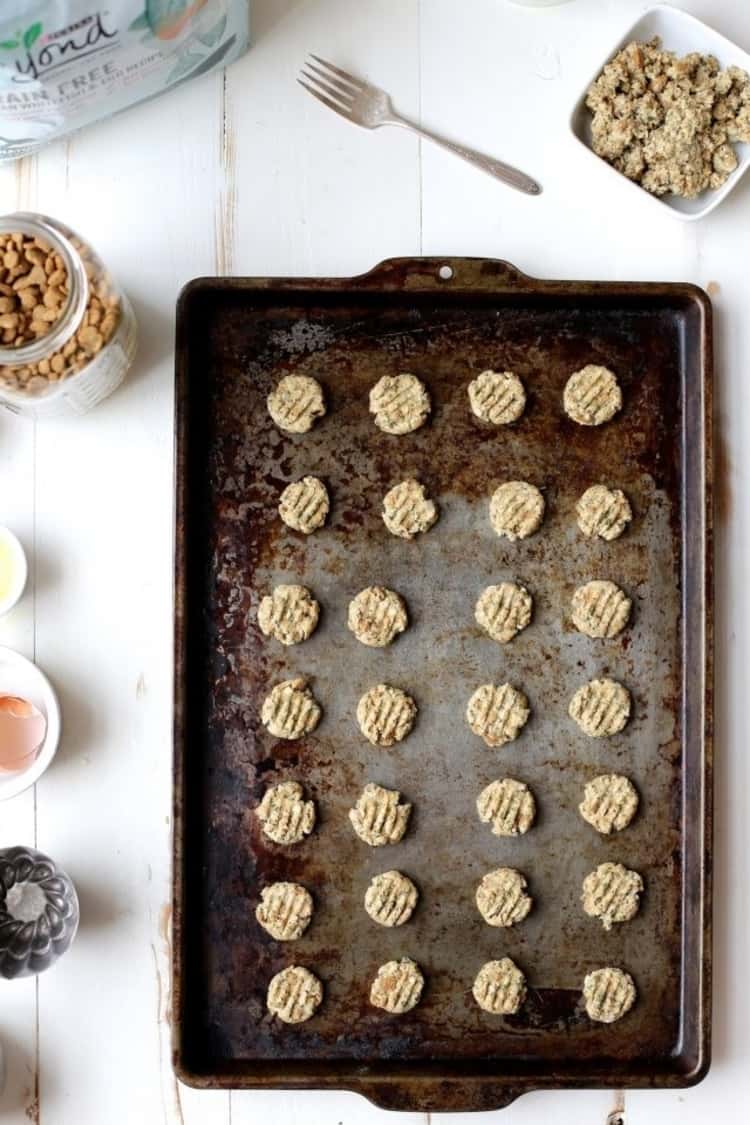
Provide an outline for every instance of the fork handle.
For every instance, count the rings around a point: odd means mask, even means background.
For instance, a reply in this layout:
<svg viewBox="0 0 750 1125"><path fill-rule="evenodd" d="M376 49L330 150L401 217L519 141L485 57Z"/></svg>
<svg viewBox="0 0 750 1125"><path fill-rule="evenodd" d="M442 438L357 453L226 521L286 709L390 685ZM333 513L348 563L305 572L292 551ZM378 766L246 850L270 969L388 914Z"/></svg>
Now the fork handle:
<svg viewBox="0 0 750 1125"><path fill-rule="evenodd" d="M397 114L393 114L388 120L388 123L401 126L434 143L511 187L530 195L539 195L542 189L538 182L514 167L470 148L447 139Z"/></svg>

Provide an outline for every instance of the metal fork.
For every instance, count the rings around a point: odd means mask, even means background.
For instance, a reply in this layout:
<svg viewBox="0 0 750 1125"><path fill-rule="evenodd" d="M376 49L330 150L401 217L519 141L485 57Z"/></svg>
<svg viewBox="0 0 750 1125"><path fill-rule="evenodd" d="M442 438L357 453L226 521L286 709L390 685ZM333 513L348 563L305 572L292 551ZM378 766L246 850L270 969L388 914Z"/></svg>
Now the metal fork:
<svg viewBox="0 0 750 1125"><path fill-rule="evenodd" d="M356 125L371 129L386 125L401 126L431 141L512 187L527 194L536 195L541 193L541 186L533 179L510 165L448 140L407 119L395 111L389 95L383 90L355 77L312 53L301 72L303 76L297 79L300 85L322 103Z"/></svg>

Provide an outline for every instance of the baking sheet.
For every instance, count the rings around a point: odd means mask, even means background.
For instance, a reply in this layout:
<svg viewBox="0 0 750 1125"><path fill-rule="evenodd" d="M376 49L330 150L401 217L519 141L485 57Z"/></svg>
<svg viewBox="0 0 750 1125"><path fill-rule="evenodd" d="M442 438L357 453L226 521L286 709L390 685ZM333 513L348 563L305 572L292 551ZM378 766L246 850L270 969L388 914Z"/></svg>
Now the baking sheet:
<svg viewBox="0 0 750 1125"><path fill-rule="evenodd" d="M494 1108L526 1089L552 1085L683 1085L702 1076L708 1059L709 694L710 618L708 535L710 305L692 287L535 282L503 263L453 258L450 282L437 276L442 260L393 261L354 281L198 281L181 298L178 327L178 417L175 864L175 1060L180 1077L199 1085L347 1087L394 1108ZM367 410L367 391L380 376L405 369L425 379L434 402L430 424L406 438L379 433ZM478 684L508 680L525 690L533 715L517 742L491 750L465 726L465 703ZM640 870L647 886L637 918L607 933L579 907L582 878L605 859ZM261 635L255 620L259 598L280 580L307 583L322 605L321 626L307 643L287 649ZM284 849L262 838L252 811L267 786L294 777L318 803L318 828L304 844ZM626 405L617 422L594 430L577 427L560 410L565 378L586 362L607 364L619 375ZM346 815L367 780L398 789L415 804L409 833L399 846L371 850L354 837ZM568 617L574 587L595 577L614 579L635 599L632 625L619 639L595 642L576 633ZM407 740L390 750L373 747L360 735L354 714L361 692L380 680L405 688L420 705L418 724ZM624 733L611 739L588 740L567 715L567 702L580 683L609 674L631 689L635 713ZM325 714L315 734L294 744L274 740L259 722L260 703L271 685L293 675L307 675ZM370 583L391 586L408 602L411 628L387 650L366 649L345 628L348 601ZM610 770L630 775L642 795L638 818L626 832L600 838L576 812L587 779ZM303 940L277 944L253 922L260 887L276 879L297 879L313 891L317 913ZM534 595L534 623L508 646L495 645L473 622L473 606L484 585L507 578L522 581ZM309 434L299 438L279 433L265 412L265 396L280 376L313 374L325 386L329 415ZM476 818L475 798L490 779L515 776L532 787L540 810L535 827L521 839L498 839ZM513 427L487 431L468 411L466 383L486 367L515 370L530 392L526 413ZM520 544L498 539L488 522L488 496L505 479L527 479L544 489L548 509L541 532ZM473 905L475 887L485 872L505 864L526 874L536 906L526 922L505 932L486 926ZM269 977L290 962L310 966L324 982L325 1001L313 1021L286 1027L264 1012ZM585 541L575 525L575 500L588 485L602 481L627 491L636 515L625 537L615 543ZM418 476L441 507L437 527L410 543L389 536L380 517L382 495L406 475ZM626 1020L608 1027L587 1020L579 996L585 972L609 962L634 973L640 1000ZM519 1015L499 1020L478 1010L469 990L484 960L510 955L528 975L529 996ZM420 1006L393 1018L368 1005L369 983L382 962L403 955L419 960L428 982ZM392 931L374 925L361 905L371 875L394 866L414 879L422 895L412 921ZM305 538L274 516L282 487L308 472L326 479L333 500L327 529Z"/></svg>

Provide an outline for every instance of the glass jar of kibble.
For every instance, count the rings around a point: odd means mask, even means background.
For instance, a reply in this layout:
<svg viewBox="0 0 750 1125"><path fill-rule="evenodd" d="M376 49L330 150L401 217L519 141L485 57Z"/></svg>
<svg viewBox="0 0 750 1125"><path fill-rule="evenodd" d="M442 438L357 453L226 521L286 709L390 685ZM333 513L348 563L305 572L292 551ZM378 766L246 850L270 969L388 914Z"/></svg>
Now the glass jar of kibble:
<svg viewBox="0 0 750 1125"><path fill-rule="evenodd" d="M87 412L120 385L133 359L136 345L136 325L131 305L92 248L63 223L38 214L18 213L0 218L0 404L17 413L42 416Z"/></svg>

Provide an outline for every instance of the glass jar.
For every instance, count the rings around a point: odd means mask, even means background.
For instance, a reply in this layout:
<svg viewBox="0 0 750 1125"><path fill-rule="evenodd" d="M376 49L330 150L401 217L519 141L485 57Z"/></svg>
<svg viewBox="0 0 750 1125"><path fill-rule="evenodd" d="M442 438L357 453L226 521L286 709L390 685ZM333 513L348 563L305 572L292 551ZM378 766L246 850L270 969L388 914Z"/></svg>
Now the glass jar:
<svg viewBox="0 0 750 1125"><path fill-rule="evenodd" d="M85 413L115 390L123 380L135 354L137 333L132 306L92 248L62 222L35 213L17 213L0 217L0 265L20 258L22 263L3 270L0 291L0 404L16 413L38 417ZM48 330L40 320L31 321L31 339L12 338L22 317L28 328L30 318L38 315L51 323ZM24 292L38 304L31 310L18 308ZM27 285L31 272L9 280L11 273L32 270L37 281Z"/></svg>

